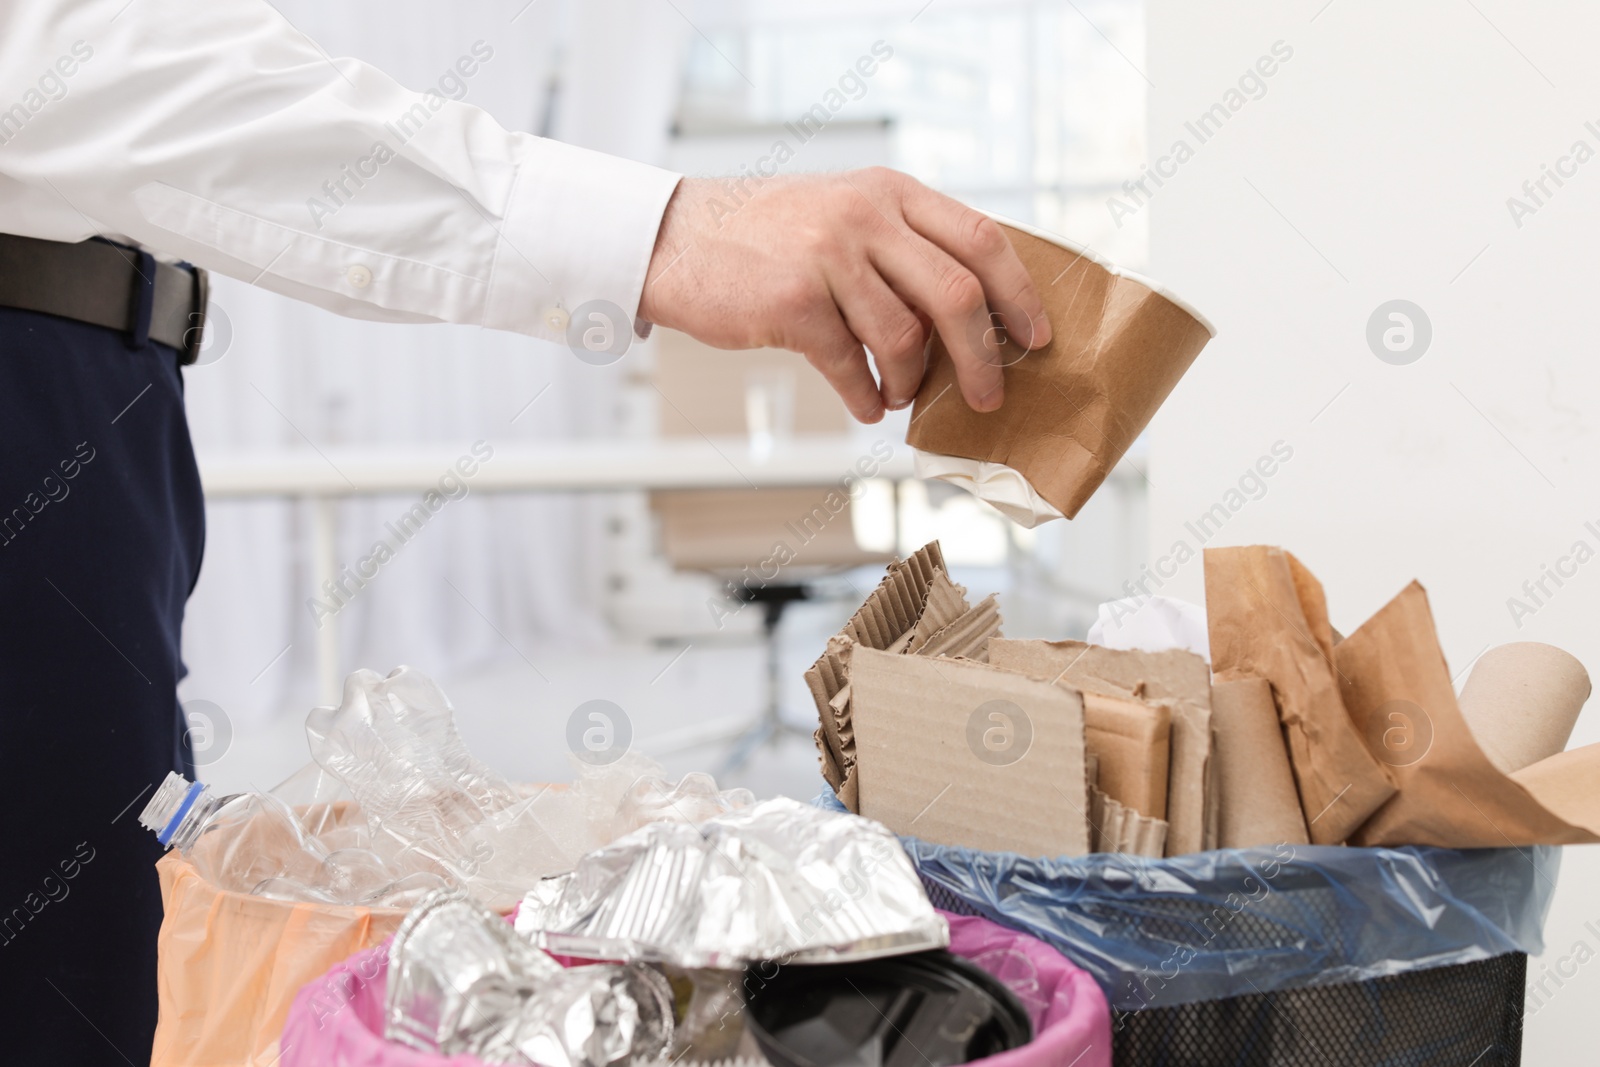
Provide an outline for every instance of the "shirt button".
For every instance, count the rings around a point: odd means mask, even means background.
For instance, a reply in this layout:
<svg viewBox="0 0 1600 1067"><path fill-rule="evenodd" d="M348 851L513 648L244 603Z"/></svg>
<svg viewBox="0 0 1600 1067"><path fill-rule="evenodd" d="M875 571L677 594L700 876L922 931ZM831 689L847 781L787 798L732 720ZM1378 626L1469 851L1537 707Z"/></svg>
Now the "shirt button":
<svg viewBox="0 0 1600 1067"><path fill-rule="evenodd" d="M372 281L372 272L367 266L360 264L354 264L347 267L346 276L348 281L354 288L365 289Z"/></svg>
<svg viewBox="0 0 1600 1067"><path fill-rule="evenodd" d="M548 329L557 334L565 334L569 321L569 312L559 307L555 307L546 310L543 314L543 320Z"/></svg>

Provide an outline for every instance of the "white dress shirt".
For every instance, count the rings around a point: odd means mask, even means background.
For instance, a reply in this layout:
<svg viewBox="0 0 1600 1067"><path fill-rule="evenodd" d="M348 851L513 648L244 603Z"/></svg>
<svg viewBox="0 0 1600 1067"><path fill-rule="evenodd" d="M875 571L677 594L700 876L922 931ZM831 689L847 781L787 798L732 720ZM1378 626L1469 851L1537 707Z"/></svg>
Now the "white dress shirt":
<svg viewBox="0 0 1600 1067"><path fill-rule="evenodd" d="M467 323L561 340L571 311L592 300L607 300L634 318L659 223L677 174L503 128L479 108L455 101L494 45L480 40L436 86L412 92L361 61L330 58L263 0L0 0L0 232L72 242L100 234L131 242L353 317L390 321Z"/></svg>

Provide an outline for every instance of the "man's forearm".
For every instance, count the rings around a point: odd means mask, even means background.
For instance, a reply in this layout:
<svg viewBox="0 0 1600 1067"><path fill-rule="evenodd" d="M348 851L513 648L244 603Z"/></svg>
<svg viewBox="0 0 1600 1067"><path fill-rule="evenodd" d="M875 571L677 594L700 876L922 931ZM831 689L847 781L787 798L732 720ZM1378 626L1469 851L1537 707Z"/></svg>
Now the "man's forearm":
<svg viewBox="0 0 1600 1067"><path fill-rule="evenodd" d="M664 171L505 129L464 99L479 68L498 59L490 42L463 42L460 56L433 87L415 93L355 59L330 59L263 0L137 0L72 0L0 6L0 71L51 72L44 87L20 85L16 103L0 98L0 230L65 241L107 232L347 315L384 320L464 322L561 340L562 316L589 300L605 300L634 313L663 207L678 178Z"/></svg>

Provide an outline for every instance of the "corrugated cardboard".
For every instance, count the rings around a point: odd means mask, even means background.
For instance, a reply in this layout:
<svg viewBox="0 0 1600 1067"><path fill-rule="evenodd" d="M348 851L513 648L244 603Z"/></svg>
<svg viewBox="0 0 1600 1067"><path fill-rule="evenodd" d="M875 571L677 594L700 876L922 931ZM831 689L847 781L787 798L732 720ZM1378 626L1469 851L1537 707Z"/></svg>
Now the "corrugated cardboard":
<svg viewBox="0 0 1600 1067"><path fill-rule="evenodd" d="M986 644L991 633L998 634L1001 621L995 596L991 595L975 608L968 609L963 587L952 582L944 571L936 571L929 586L922 611L912 628L889 644L884 651L910 654L964 656L981 660L986 658ZM847 680L829 700L841 738L849 735L850 686ZM848 668L848 656L843 654L839 661Z"/></svg>
<svg viewBox="0 0 1600 1067"><path fill-rule="evenodd" d="M1090 850L1088 822L1084 806L1086 765L1083 738L1083 702L1077 691L984 664L963 660L896 654L859 646L851 653L852 715L856 736L860 813L896 831L936 843L1019 853L1033 857L1082 855ZM980 758L972 735L991 729L1009 729L1009 743L1025 746L1011 763ZM1009 702L1008 718L1022 722L991 721L984 707L994 701Z"/></svg>
<svg viewBox="0 0 1600 1067"><path fill-rule="evenodd" d="M923 451L1005 464L1022 474L1041 496L1068 518L1074 517L1148 423L1211 336L1207 327L1187 311L1140 282L1114 274L1090 258L1014 228L1003 227L1039 291L1052 324L1052 342L1035 352L1006 338L996 359L1004 367L1006 400L996 412L976 413L963 400L944 338L934 336L928 368L915 404L906 442Z"/></svg>
<svg viewBox="0 0 1600 1067"><path fill-rule="evenodd" d="M1211 748L1210 671L1202 658L1184 650L1153 652L1112 650L1075 641L1050 642L995 639L989 643L989 660L993 664L1056 679L1059 683L1114 697L1132 695L1148 702L1165 703L1171 714L1171 745L1167 798L1167 854L1180 855L1215 847L1214 834L1208 831L1212 795Z"/></svg>
<svg viewBox="0 0 1600 1067"><path fill-rule="evenodd" d="M1332 633L1320 584L1297 560L1279 548L1250 547L1207 549L1204 554L1206 601L1213 672L1218 683L1256 676L1271 683L1310 837L1315 844L1341 844L1396 791L1386 767L1373 756L1345 709L1335 675Z"/></svg>
<svg viewBox="0 0 1600 1067"><path fill-rule="evenodd" d="M905 635L904 652L917 653L936 635L968 613L969 608L965 595L965 589L951 580L946 572L941 569L935 572L930 582L922 610L913 626Z"/></svg>
<svg viewBox="0 0 1600 1067"><path fill-rule="evenodd" d="M1476 663L1459 698L1460 710L1480 747L1501 772L1511 773L1563 751L1592 688L1588 674L1577 658L1551 645L1521 641L1487 650Z"/></svg>
<svg viewBox="0 0 1600 1067"><path fill-rule="evenodd" d="M817 706L820 723L816 736L822 773L841 800L851 811L857 810L853 777L854 743L849 727L849 661L851 649L857 645L882 649L907 636L923 613L935 576L946 572L937 540L926 545L906 559L892 562L884 578L843 628L828 642L823 654L803 676Z"/></svg>
<svg viewBox="0 0 1600 1067"><path fill-rule="evenodd" d="M985 659L988 639L999 634L1002 621L994 595L969 608L963 587L950 580L937 542L930 542L907 559L891 564L886 576L842 630L829 641L823 654L804 677L817 705L820 723L815 735L822 773L842 803L852 811L858 810L850 669L852 650L859 645L899 654Z"/></svg>
<svg viewBox="0 0 1600 1067"><path fill-rule="evenodd" d="M1406 746L1403 764L1392 768L1399 791L1352 834L1350 843L1363 846L1428 845L1463 848L1600 842L1600 744L1554 755L1508 776L1494 766L1474 738L1459 709L1424 589L1414 581L1336 648L1336 662L1344 701L1363 736L1381 735L1399 720L1411 735L1421 738L1416 747Z"/></svg>
<svg viewBox="0 0 1600 1067"><path fill-rule="evenodd" d="M1146 817L1116 801L1099 788L1091 788L1090 821L1093 852L1118 853L1157 858L1164 856L1168 824L1163 820Z"/></svg>
<svg viewBox="0 0 1600 1067"><path fill-rule="evenodd" d="M1216 748L1214 762L1218 768L1219 848L1243 848L1281 844L1308 844L1309 840L1270 684L1262 678L1242 678L1213 683L1211 697Z"/></svg>
<svg viewBox="0 0 1600 1067"><path fill-rule="evenodd" d="M999 636L1003 621L999 611L997 597L992 594L936 632L920 648L908 649L922 655L935 656L960 657L984 662L988 661L988 646L992 638Z"/></svg>

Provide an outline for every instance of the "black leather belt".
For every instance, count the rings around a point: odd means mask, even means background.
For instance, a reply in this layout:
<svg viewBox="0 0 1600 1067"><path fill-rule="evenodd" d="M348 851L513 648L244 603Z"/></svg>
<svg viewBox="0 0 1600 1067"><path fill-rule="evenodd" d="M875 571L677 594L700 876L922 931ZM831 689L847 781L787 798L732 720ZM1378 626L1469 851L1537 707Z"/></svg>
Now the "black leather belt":
<svg viewBox="0 0 1600 1067"><path fill-rule="evenodd" d="M142 343L144 337L178 349L182 364L192 364L200 353L209 285L206 270L157 262L147 255L101 240L65 243L0 233L0 306L44 313L124 332Z"/></svg>

